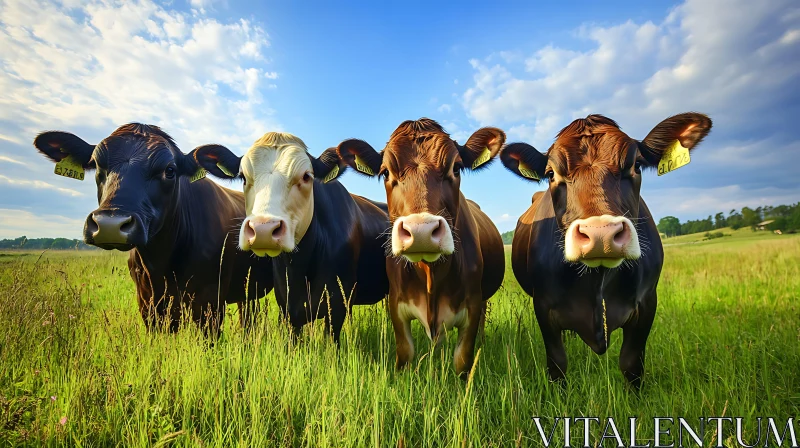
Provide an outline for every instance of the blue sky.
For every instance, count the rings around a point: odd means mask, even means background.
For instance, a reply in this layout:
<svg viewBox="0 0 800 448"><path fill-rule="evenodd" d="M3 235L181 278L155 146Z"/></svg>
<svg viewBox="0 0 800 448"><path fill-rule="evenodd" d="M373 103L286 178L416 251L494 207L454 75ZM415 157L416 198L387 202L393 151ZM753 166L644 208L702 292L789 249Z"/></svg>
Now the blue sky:
<svg viewBox="0 0 800 448"><path fill-rule="evenodd" d="M334 2L140 1L65 1L54 2L5 0L0 9L0 237L79 236L85 216L96 207L93 182L55 177L52 166L30 144L37 132L49 129L69 130L94 144L124 122L137 121L160 125L174 136L185 153L201 143L223 143L240 155L261 134L278 129L301 136L315 155L349 137L363 138L380 150L399 122L424 116L436 119L461 143L480 126L496 126L506 130L510 141L526 141L544 152L558 130L576 118L599 112L615 119L633 138L643 138L650 129L669 115L692 110L708 113L714 121L712 133L698 149L690 165L661 178L646 172L642 192L656 218L670 214L686 220L743 207L800 201L800 139L795 132L800 105L800 5L794 1L692 0L681 2L571 2L568 7L554 2L509 2L499 6L486 2L365 2L336 6ZM503 231L511 230L538 187L515 178L497 163L488 170L465 178L461 186L467 197L476 200ZM348 173L341 180L352 192L381 200L384 194L380 182Z"/></svg>

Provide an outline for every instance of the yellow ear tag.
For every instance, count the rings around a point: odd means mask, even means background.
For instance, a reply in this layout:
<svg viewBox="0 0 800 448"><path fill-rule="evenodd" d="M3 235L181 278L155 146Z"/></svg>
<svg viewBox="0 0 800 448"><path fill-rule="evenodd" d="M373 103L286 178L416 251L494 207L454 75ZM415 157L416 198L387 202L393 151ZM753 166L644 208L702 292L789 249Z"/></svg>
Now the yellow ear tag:
<svg viewBox="0 0 800 448"><path fill-rule="evenodd" d="M484 148L484 150L478 158L476 158L472 165L473 170L477 168L478 166L482 165L490 160L491 156L491 152L488 148Z"/></svg>
<svg viewBox="0 0 800 448"><path fill-rule="evenodd" d="M206 170L202 168L198 168L198 169L190 178L190 182L194 182L204 178L206 177L207 172Z"/></svg>
<svg viewBox="0 0 800 448"><path fill-rule="evenodd" d="M323 183L327 183L335 179L338 175L340 170L338 165L337 165L323 178Z"/></svg>
<svg viewBox="0 0 800 448"><path fill-rule="evenodd" d="M83 181L85 176L85 171L82 165L73 159L73 155L69 155L57 163L56 164L54 173L58 175Z"/></svg>
<svg viewBox="0 0 800 448"><path fill-rule="evenodd" d="M536 172L536 171L531 168L520 160L517 168L520 174L525 177L539 182L540 178Z"/></svg>
<svg viewBox="0 0 800 448"><path fill-rule="evenodd" d="M682 146L679 140L676 140L663 154L658 165L658 175L660 176L675 170L690 163L690 158L689 149Z"/></svg>
<svg viewBox="0 0 800 448"><path fill-rule="evenodd" d="M356 155L355 158L355 162L357 170L362 172L370 176L374 176L375 174L373 170L368 166Z"/></svg>
<svg viewBox="0 0 800 448"><path fill-rule="evenodd" d="M219 163L216 164L216 165L222 172L228 176L232 177L236 177L236 175L230 172L223 164Z"/></svg>

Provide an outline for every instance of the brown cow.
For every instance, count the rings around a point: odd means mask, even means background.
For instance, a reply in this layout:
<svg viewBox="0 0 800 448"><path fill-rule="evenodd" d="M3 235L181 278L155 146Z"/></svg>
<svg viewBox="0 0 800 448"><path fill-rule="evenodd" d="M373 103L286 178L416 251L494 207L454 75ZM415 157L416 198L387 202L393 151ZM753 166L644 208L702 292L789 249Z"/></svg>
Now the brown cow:
<svg viewBox="0 0 800 448"><path fill-rule="evenodd" d="M87 216L84 231L84 242L104 249L130 251L129 271L136 285L140 313L148 329L159 329L159 320L166 320L168 331L177 331L182 318L181 306L191 307L191 318L205 329L214 329L223 322L225 303L240 302L240 315L245 326L253 316L243 312L255 309L258 302L254 300L267 294L273 288L270 260L258 259L236 249L238 224L245 216L244 198L242 193L227 189L197 175L199 168L192 154L183 154L170 136L156 126L132 123L120 127L97 145L90 144L71 133L56 131L40 133L33 145L53 162L60 163L71 160L83 179L83 170L96 170L98 208Z"/></svg>
<svg viewBox="0 0 800 448"><path fill-rule="evenodd" d="M384 179L390 218L392 222L390 252L386 265L390 284L390 311L397 344L397 368L404 367L413 357L414 351L410 325L412 319L419 319L431 340L437 341L440 334L451 328L458 328L459 338L454 357L456 372L462 375L468 373L473 364L475 339L485 313L485 303L499 288L503 279L505 262L502 241L498 230L474 202L466 200L460 191L461 171L484 168L499 151L505 140L505 134L500 129L484 128L476 131L463 147L458 144L433 120L423 118L416 121L404 121L394 132L384 150L379 154L368 144L360 140L346 140L336 148L340 159L360 172L370 176L379 175Z"/></svg>
<svg viewBox="0 0 800 448"><path fill-rule="evenodd" d="M598 115L576 120L559 132L555 142L544 155L525 143L514 143L504 148L501 155L502 163L514 173L528 180L548 179L548 189L533 196L533 203L518 221L512 245L512 265L515 276L524 290L534 298L534 308L544 341L550 378L554 380L563 378L567 368L567 359L561 336L562 330L573 330L598 354L604 354L608 347L610 334L617 328L624 329L619 365L626 379L639 388L644 370L645 347L655 315L657 302L656 289L663 262L663 251L658 231L647 207L639 193L642 179L641 168L655 168L669 150L671 155L675 148L688 154L710 131L712 124L707 116L695 113L685 113L663 120L641 142L630 138L611 119Z"/></svg>

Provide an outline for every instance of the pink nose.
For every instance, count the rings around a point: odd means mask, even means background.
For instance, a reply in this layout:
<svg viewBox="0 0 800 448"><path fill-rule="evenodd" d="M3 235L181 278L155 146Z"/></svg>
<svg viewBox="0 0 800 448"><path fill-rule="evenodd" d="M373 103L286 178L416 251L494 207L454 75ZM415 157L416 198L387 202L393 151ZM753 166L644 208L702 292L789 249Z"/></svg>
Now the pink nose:
<svg viewBox="0 0 800 448"><path fill-rule="evenodd" d="M419 253L437 253L441 251L441 243L446 233L447 223L445 219L441 217L434 217L423 220L415 219L417 217L401 217L397 226L398 238L402 246L402 252Z"/></svg>
<svg viewBox="0 0 800 448"><path fill-rule="evenodd" d="M598 217L591 217L580 222L569 237L572 237L576 246L580 248L583 258L589 259L594 258L623 258L625 255L625 248L631 240L631 232L627 225L622 222L614 222Z"/></svg>
<svg viewBox="0 0 800 448"><path fill-rule="evenodd" d="M272 219L254 218L247 221L244 226L245 233L245 237L249 243L251 248L268 249L275 249L280 248L280 243L282 239L286 234L286 223L280 219Z"/></svg>

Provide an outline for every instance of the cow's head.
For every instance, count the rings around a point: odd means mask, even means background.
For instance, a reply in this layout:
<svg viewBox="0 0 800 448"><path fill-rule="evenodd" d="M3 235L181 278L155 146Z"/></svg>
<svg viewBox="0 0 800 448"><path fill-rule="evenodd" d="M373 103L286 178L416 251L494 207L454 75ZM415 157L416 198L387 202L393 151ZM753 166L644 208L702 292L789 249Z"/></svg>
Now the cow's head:
<svg viewBox="0 0 800 448"><path fill-rule="evenodd" d="M71 133L56 131L40 133L34 141L34 146L52 161L59 162L71 156L73 162L88 170L96 170L97 195L99 207L87 217L84 229L84 239L86 243L106 249L126 250L147 244L148 240L161 229L167 216L174 212L179 195L180 185L187 182L198 169L191 155L184 155L177 147L171 137L156 126L131 123L120 127L97 145L90 144Z"/></svg>
<svg viewBox="0 0 800 448"><path fill-rule="evenodd" d="M433 262L443 255L452 254L455 249L452 225L458 217L460 204L460 185L462 172L486 167L497 154L505 141L505 132L495 128L483 128L475 132L463 146L453 141L440 125L431 119L423 118L416 121L404 121L393 133L384 150L380 154L364 141L352 139L342 142L337 149L338 155L343 162L360 172L369 176L380 175L383 179L386 191L390 218L393 222L391 244L391 251L394 256L402 256L413 262L424 261Z"/></svg>
<svg viewBox="0 0 800 448"><path fill-rule="evenodd" d="M589 267L618 267L625 260L636 260L642 255L636 223L638 219L642 168L656 168L666 151L678 144L690 150L694 149L712 128L712 121L705 115L696 113L685 113L663 120L640 142L623 133L613 120L600 115L591 115L584 119L577 119L560 131L555 142L545 155L526 143L512 143L502 150L501 160L508 169L527 180L548 182L556 219L564 237L564 257L569 262L580 262Z"/></svg>
<svg viewBox="0 0 800 448"><path fill-rule="evenodd" d="M241 178L244 182L244 191L247 215L241 226L239 244L241 249L252 251L255 255L275 257L284 252L292 252L308 230L314 211L314 201L313 190L315 182L331 182L344 172L347 166L340 164L334 148L328 149L318 158L311 156L302 140L295 136L287 133L270 132L261 137L242 157L238 157L225 147L214 145L199 148L194 152L197 163L214 176L225 179Z"/></svg>

